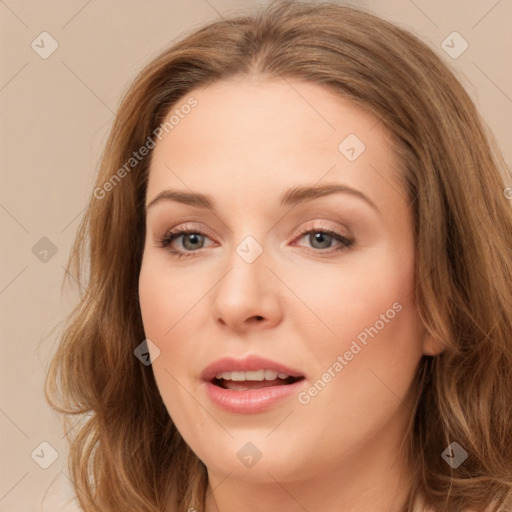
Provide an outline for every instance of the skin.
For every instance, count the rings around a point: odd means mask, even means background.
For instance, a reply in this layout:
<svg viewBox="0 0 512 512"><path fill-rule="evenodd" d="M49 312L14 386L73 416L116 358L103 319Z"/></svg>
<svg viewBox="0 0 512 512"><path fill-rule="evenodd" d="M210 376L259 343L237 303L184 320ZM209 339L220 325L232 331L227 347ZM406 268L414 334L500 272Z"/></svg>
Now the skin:
<svg viewBox="0 0 512 512"><path fill-rule="evenodd" d="M140 276L140 303L146 336L161 350L152 366L163 401L182 436L207 467L210 487L206 502L206 512L345 510L353 512L399 511L409 484L406 453L399 449L410 417L417 366L423 354L434 355L438 350L422 328L414 300L414 245L410 205L399 184L391 140L376 117L319 85L250 76L235 80L220 81L191 93L199 105L157 144L153 152L146 199L147 206L163 189L175 189L211 194L217 209L213 212L167 200L158 201L146 212L147 232ZM293 395L263 413L241 415L220 410L207 398L200 376L205 367L222 357L256 354L300 370L306 377L300 390L308 390L349 348L360 333L377 322L397 302L402 308L305 406ZM278 197L293 186L342 183L363 193L378 208L350 193L336 193L281 209ZM189 255L179 258L158 245L158 238L174 227L186 225L208 233L197 241L184 236L173 241L173 248ZM304 232L328 228L356 242L340 252L335 238L320 243ZM350 162L337 147L350 134L355 134L367 147L356 160ZM246 236L252 236L264 251L253 263L247 263L235 250ZM263 456L252 468L245 467L236 454L247 442L253 443Z"/></svg>

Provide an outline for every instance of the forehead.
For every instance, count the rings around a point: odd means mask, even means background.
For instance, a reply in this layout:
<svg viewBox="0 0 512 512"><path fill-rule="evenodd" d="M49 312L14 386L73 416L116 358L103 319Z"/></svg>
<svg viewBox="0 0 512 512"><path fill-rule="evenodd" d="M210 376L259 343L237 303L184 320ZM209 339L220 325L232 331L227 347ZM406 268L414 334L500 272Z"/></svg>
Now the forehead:
<svg viewBox="0 0 512 512"><path fill-rule="evenodd" d="M296 80L270 80L260 76L249 76L241 79L216 82L204 88L193 90L173 107L166 118L176 113L174 126L157 144L153 152L147 192L148 201L165 188L190 189L218 197L220 201L244 203L255 196L267 198L297 184L316 184L322 181L338 181L363 190L369 195L383 195L383 185L396 191L395 160L391 147L390 138L377 117L323 86ZM193 109L180 109L192 97L197 103Z"/></svg>

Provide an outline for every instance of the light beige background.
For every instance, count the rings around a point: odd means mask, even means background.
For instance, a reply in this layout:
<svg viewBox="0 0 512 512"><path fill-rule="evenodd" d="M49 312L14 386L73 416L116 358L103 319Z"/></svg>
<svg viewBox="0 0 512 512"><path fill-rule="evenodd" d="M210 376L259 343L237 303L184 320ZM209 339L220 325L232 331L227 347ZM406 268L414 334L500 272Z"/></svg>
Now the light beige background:
<svg viewBox="0 0 512 512"><path fill-rule="evenodd" d="M2 167L0 201L0 223L2 230L0 289L2 346L1 351L0 440L0 511L12 512L76 510L66 497L67 488L66 446L60 424L44 400L42 390L45 371L61 330L60 324L76 299L72 293L61 295L62 278L70 247L92 185L99 155L120 98L140 68L171 41L205 21L217 19L239 9L257 7L258 3L240 0L118 1L95 0L65 1L0 1L2 60L0 82L1 121L0 151ZM420 0L354 0L354 4L361 5L410 30L428 43L454 68L492 129L508 163L512 162L512 148L510 134L512 111L512 75L511 0L462 0L442 1ZM440 43L456 30L470 45L457 60L443 52ZM58 42L57 50L44 60L30 46L44 30ZM55 245L57 252L41 262L32 249L45 236ZM50 461L51 451L42 442L49 443L58 453L58 457L46 470L36 464ZM506 177L506 185L512 184L511 175Z"/></svg>

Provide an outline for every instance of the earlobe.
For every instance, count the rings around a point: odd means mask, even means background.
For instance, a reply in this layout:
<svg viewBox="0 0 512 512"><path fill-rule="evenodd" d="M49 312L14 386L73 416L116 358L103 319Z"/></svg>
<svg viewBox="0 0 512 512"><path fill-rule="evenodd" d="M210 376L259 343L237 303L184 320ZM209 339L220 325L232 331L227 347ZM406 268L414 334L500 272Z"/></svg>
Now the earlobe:
<svg viewBox="0 0 512 512"><path fill-rule="evenodd" d="M444 350L444 346L440 340L436 340L428 331L425 331L423 342L423 351L424 355L432 356L436 356L440 354Z"/></svg>

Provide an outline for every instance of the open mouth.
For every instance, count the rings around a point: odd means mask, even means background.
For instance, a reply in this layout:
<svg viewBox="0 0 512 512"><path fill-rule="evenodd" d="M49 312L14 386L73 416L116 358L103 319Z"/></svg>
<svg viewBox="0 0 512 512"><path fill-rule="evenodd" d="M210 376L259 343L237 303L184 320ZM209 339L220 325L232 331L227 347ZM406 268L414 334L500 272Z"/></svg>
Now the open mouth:
<svg viewBox="0 0 512 512"><path fill-rule="evenodd" d="M217 374L211 382L216 386L225 389L237 391L245 391L255 389L260 389L270 387L289 385L304 379L302 376L298 377L291 376L285 373L279 373L273 370L258 370L254 371L245 371L222 372Z"/></svg>
<svg viewBox="0 0 512 512"><path fill-rule="evenodd" d="M300 388L305 385L307 376L300 371L277 362L254 355L250 355L242 359L230 357L220 359L206 367L201 374L202 381L206 384L205 391L210 400L220 409L233 414L251 414L262 413L275 407L282 401L286 400L297 394Z"/></svg>

